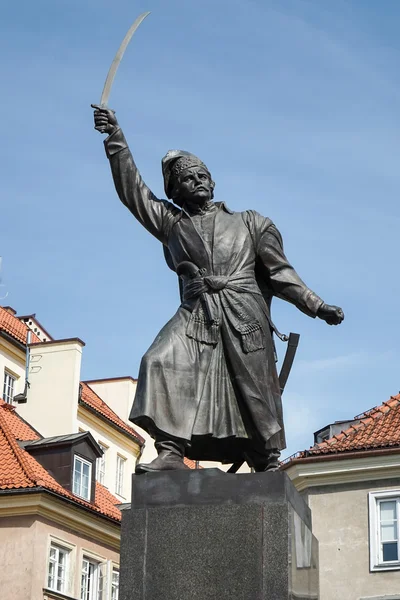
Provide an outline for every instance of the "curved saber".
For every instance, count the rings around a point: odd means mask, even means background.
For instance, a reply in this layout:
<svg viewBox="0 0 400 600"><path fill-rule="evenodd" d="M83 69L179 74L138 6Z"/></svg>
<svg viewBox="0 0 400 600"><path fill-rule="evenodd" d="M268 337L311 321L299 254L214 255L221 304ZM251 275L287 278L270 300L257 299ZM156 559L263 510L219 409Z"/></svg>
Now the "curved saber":
<svg viewBox="0 0 400 600"><path fill-rule="evenodd" d="M125 51L133 35L142 22L151 12L145 12L138 17L132 25L125 36L118 50L110 67L104 86L100 101L100 105L103 109L107 107L109 97L114 78Z"/></svg>

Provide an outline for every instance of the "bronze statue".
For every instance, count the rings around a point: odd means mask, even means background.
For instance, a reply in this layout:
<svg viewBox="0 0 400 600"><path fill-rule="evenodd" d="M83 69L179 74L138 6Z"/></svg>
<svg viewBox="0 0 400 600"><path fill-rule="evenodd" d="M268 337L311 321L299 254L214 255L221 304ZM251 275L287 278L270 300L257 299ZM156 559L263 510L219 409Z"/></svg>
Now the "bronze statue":
<svg viewBox="0 0 400 600"><path fill-rule="evenodd" d="M270 314L271 298L276 296L292 303L308 316L320 318L330 325L340 324L344 317L342 309L324 303L300 278L284 254L281 235L273 222L254 211L232 212L224 202L214 202L214 184L210 172L203 162L186 151L169 151L161 161L166 197L173 201L159 200L143 182L113 111L93 104L96 130L109 134L104 143L117 192L121 200L143 226L163 244L167 264L179 275L182 302L176 313L160 332L141 361L136 396L130 416L131 421L146 430L155 440L158 457L149 464L138 464L136 472L186 468L183 461L184 456L197 460L214 460L228 463L244 460L257 471L277 469L281 449L285 449L285 439L280 388L275 364L273 334L274 328Z"/></svg>

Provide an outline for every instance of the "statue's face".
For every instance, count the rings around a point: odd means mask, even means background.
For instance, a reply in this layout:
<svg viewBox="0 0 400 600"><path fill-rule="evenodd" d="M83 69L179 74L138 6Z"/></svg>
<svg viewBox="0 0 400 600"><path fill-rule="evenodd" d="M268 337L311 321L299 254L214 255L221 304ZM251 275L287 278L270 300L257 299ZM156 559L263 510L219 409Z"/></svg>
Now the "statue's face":
<svg viewBox="0 0 400 600"><path fill-rule="evenodd" d="M209 174L205 168L200 166L195 166L185 170L180 174L175 186L175 191L174 196L178 198L181 205L187 202L200 205L205 203L211 199L213 194L213 185Z"/></svg>

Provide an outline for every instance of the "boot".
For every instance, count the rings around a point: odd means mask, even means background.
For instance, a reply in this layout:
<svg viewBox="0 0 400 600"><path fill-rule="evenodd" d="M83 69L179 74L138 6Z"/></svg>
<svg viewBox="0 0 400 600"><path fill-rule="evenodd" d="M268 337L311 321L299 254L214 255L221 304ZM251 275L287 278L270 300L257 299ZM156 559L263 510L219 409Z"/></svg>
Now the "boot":
<svg viewBox="0 0 400 600"><path fill-rule="evenodd" d="M156 439L155 445L158 455L151 463L138 464L135 469L135 474L140 474L148 472L154 472L166 470L182 470L189 469L189 467L185 465L184 460L185 444L180 441L174 441L165 439L159 440Z"/></svg>
<svg viewBox="0 0 400 600"><path fill-rule="evenodd" d="M279 471L279 460L281 453L278 449L267 449L264 455L257 453L248 453L247 455L248 461L247 459L248 465L255 469L253 470L256 472Z"/></svg>

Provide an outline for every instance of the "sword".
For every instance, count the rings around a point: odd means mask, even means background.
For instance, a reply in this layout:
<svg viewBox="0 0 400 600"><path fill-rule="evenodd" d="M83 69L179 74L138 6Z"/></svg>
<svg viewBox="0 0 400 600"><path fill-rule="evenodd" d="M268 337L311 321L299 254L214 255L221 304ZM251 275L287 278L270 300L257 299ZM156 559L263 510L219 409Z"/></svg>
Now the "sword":
<svg viewBox="0 0 400 600"><path fill-rule="evenodd" d="M107 75L101 97L99 105L91 105L95 108L103 109L107 108L109 98L113 82L117 71L126 49L132 37L142 22L151 12L145 12L138 16L134 23L131 26L125 36L114 58Z"/></svg>

